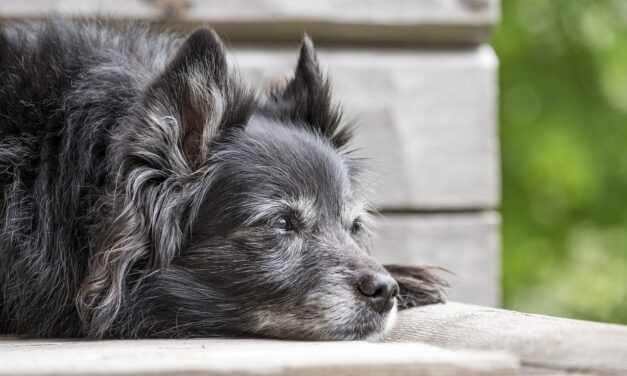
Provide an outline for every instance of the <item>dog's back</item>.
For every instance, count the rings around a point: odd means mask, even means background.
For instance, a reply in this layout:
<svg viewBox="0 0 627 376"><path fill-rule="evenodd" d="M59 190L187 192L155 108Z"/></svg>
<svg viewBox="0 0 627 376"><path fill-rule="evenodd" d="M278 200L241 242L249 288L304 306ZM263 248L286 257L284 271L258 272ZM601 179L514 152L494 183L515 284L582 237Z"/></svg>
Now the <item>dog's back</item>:
<svg viewBox="0 0 627 376"><path fill-rule="evenodd" d="M107 208L102 201L106 181L116 172L111 170L115 162L108 151L115 126L125 117L145 84L158 72L162 70L179 42L175 38L151 35L138 27L117 29L91 23L52 23L8 27L0 32L0 266L0 332L25 332L42 333L50 332L50 327L67 328L62 335L76 335L76 326L63 324L77 321L74 300L77 284L86 273L87 258L100 232Z"/></svg>

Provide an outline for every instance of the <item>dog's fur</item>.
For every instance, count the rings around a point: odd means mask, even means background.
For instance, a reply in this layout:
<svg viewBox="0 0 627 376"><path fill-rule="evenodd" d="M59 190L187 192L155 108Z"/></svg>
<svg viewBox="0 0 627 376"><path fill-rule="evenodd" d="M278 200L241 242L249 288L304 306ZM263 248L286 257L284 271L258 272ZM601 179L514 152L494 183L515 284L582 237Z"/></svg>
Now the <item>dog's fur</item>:
<svg viewBox="0 0 627 376"><path fill-rule="evenodd" d="M352 128L345 125L330 97L330 86L320 71L311 42L305 37L294 77L263 97L242 84L227 62L222 42L212 30L201 28L184 40L166 33L154 34L137 26L117 27L91 22L53 22L5 27L0 33L0 332L34 336L141 337L254 336L308 339L361 339L382 331L393 314L373 311L356 293L355 280L365 272L387 273L364 250L368 209L359 180L359 163L347 150ZM442 301L442 281L427 268L388 267L401 286L400 308ZM282 218L291 221L289 230L277 220Z"/></svg>

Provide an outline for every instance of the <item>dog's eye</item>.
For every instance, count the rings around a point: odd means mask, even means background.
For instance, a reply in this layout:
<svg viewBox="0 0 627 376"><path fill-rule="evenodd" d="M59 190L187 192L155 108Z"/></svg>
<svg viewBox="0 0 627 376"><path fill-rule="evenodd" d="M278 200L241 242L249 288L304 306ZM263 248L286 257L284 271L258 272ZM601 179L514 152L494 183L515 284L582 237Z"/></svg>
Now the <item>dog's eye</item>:
<svg viewBox="0 0 627 376"><path fill-rule="evenodd" d="M276 229L284 231L289 231L293 230L292 224L289 218L285 216L280 217L274 221L273 226Z"/></svg>
<svg viewBox="0 0 627 376"><path fill-rule="evenodd" d="M362 229L362 225L360 221L359 220L355 220L352 225L350 229L351 234L353 235L357 235Z"/></svg>

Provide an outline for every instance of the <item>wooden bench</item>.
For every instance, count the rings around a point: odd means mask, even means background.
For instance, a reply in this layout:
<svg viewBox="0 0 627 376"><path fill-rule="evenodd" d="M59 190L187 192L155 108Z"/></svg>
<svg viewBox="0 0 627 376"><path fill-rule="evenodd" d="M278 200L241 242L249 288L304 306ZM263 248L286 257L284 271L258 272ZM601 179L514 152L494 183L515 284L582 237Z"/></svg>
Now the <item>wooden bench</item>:
<svg viewBox="0 0 627 376"><path fill-rule="evenodd" d="M360 375L623 375L627 374L627 327L534 315L477 306L450 303L411 309L400 312L397 327L383 339L384 343L358 342L303 342L233 339L91 341L0 339L0 376L53 375L242 375Z"/></svg>

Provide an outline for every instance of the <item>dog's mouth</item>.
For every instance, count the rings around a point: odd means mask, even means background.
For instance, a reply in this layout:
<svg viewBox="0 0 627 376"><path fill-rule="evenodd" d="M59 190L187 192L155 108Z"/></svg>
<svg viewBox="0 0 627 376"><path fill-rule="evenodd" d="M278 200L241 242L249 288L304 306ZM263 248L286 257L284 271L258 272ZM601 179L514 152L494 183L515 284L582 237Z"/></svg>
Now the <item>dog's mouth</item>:
<svg viewBox="0 0 627 376"><path fill-rule="evenodd" d="M336 304L330 305L316 300L314 309L311 304L286 312L278 312L274 310L267 310L257 311L255 315L256 324L254 330L255 335L284 339L307 340L377 340L394 327L398 311L397 298L393 297L386 310L375 310L371 305L363 303L363 299L355 298L338 302L337 295L325 301L330 304L334 300Z"/></svg>
<svg viewBox="0 0 627 376"><path fill-rule="evenodd" d="M394 297L388 307L382 311L378 311L368 307L359 310L352 315L341 318L341 312L339 316L330 315L332 318L328 323L330 327L328 331L323 330L317 335L320 335L319 340L378 340L393 328L396 323L398 309L397 308L397 301Z"/></svg>

